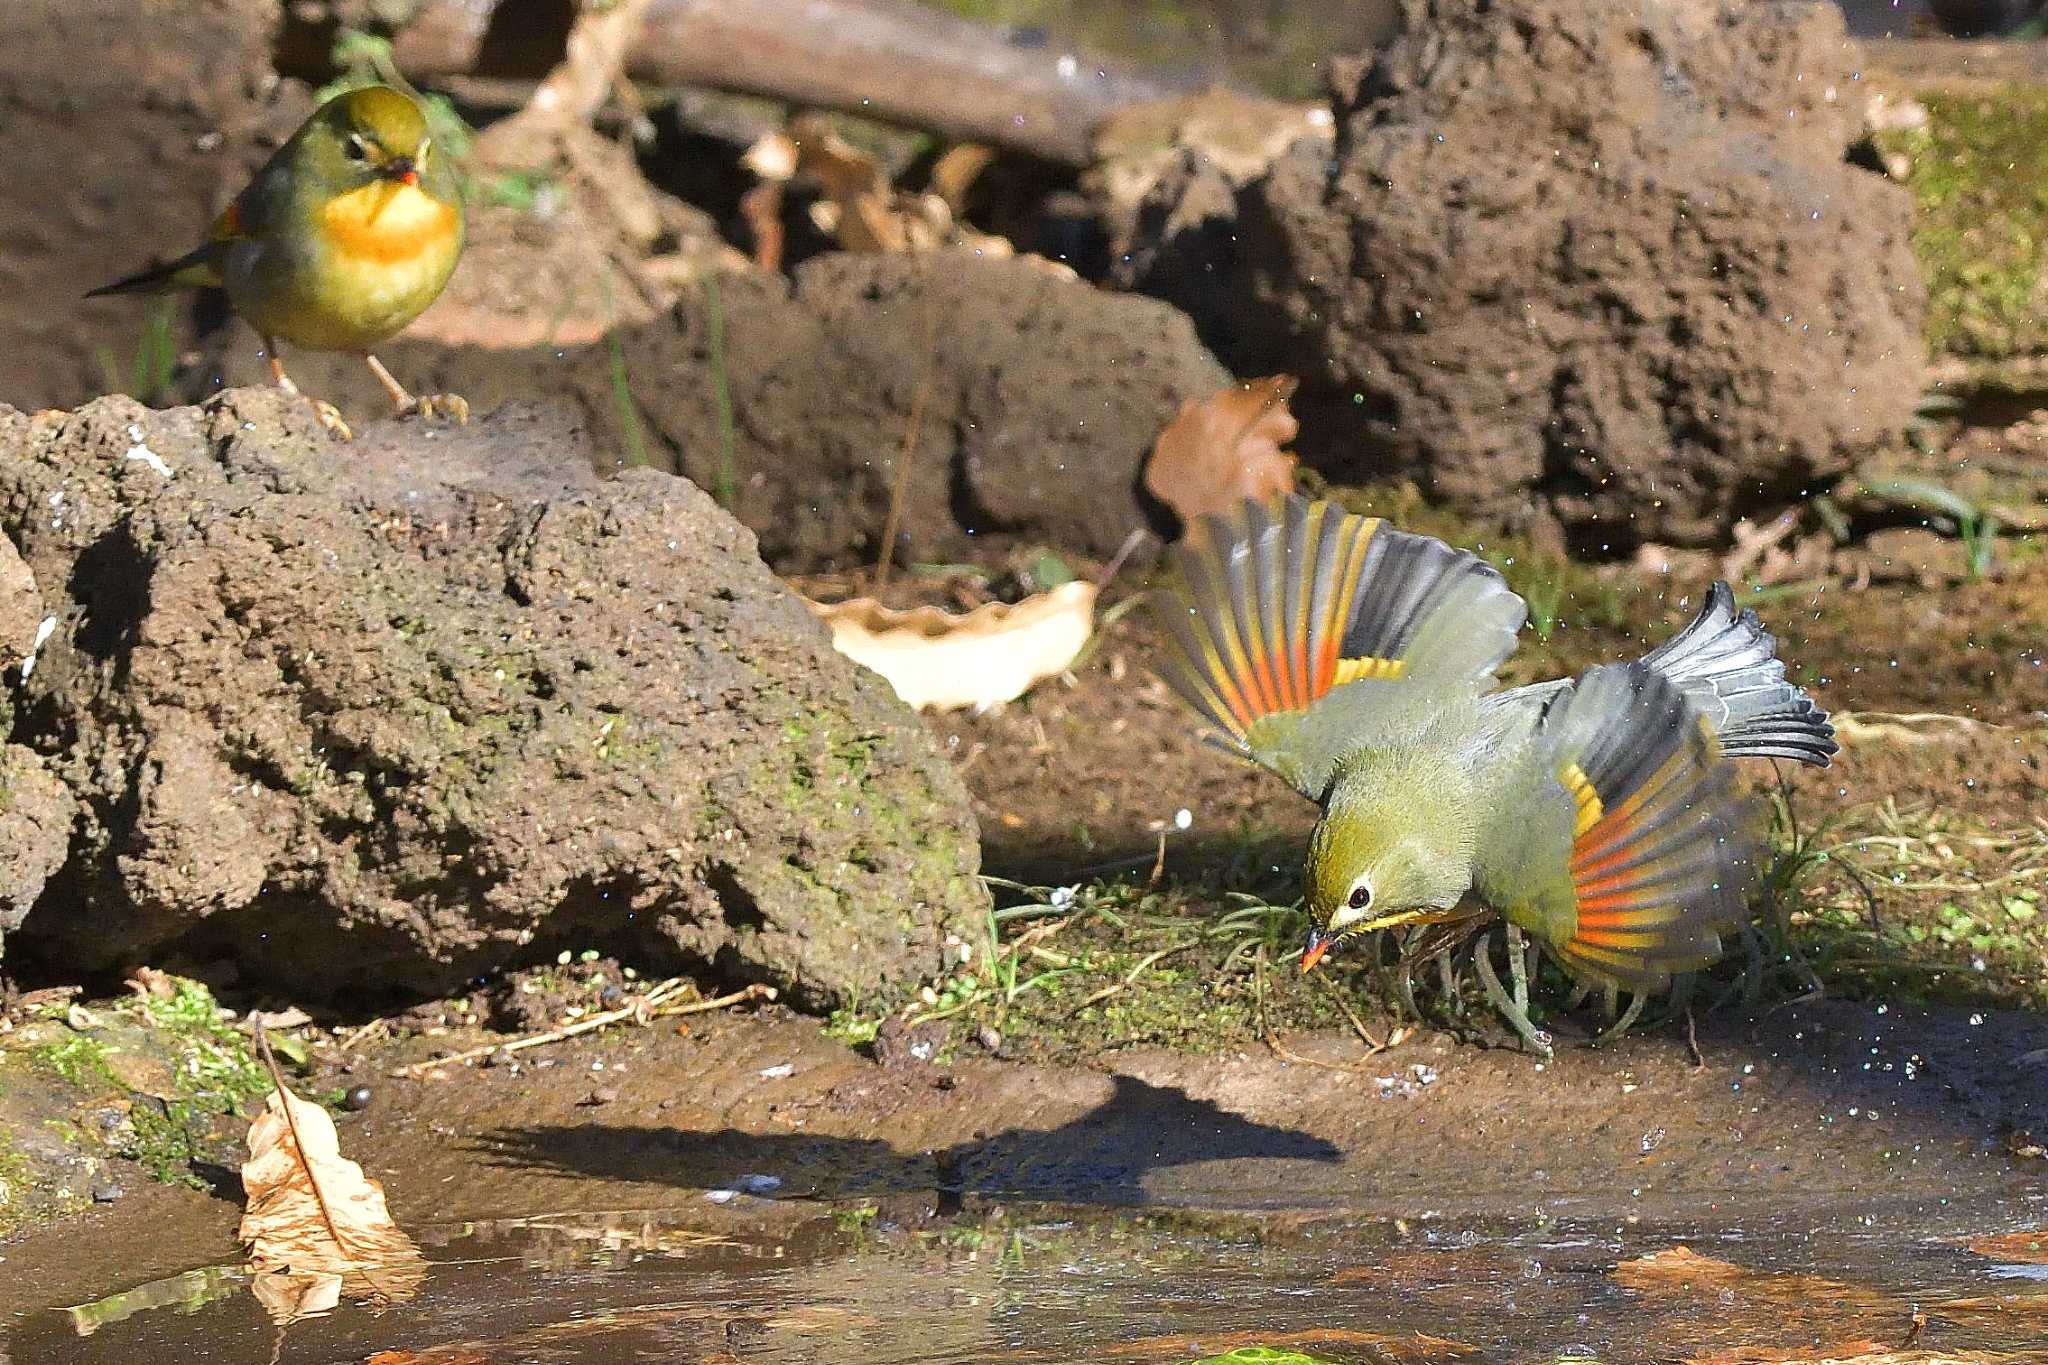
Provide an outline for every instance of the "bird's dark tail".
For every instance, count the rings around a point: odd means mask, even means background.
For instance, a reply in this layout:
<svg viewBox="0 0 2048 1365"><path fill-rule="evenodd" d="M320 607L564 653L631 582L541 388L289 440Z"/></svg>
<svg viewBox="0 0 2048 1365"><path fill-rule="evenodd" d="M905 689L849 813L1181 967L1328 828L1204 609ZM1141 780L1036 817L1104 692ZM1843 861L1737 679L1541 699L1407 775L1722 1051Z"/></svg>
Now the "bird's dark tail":
<svg viewBox="0 0 2048 1365"><path fill-rule="evenodd" d="M1776 642L1752 610L1738 610L1728 584L1716 582L1701 613L1684 630L1643 658L1643 662L1676 684L1713 727L1723 753L1732 757L1781 757L1825 767L1838 748L1828 716L1805 693L1785 680L1783 663L1775 656Z"/></svg>
<svg viewBox="0 0 2048 1365"><path fill-rule="evenodd" d="M166 292L184 288L219 287L221 279L215 258L214 244L210 243L173 261L144 270L91 290L84 297L89 298L111 295Z"/></svg>

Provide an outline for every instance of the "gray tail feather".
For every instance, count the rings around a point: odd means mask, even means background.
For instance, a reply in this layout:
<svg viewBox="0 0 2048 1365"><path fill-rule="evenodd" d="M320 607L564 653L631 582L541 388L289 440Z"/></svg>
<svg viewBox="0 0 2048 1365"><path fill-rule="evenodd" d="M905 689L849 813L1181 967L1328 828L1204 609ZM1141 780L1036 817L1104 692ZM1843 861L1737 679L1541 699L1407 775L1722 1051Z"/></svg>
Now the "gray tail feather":
<svg viewBox="0 0 2048 1365"><path fill-rule="evenodd" d="M1785 680L1783 663L1775 656L1776 642L1752 609L1737 611L1733 593L1726 583L1716 582L1701 613L1685 629L1646 656L1644 661L1677 684L1713 724L1724 754L1733 757L1780 757L1825 767L1839 748L1827 715L1805 693Z"/></svg>

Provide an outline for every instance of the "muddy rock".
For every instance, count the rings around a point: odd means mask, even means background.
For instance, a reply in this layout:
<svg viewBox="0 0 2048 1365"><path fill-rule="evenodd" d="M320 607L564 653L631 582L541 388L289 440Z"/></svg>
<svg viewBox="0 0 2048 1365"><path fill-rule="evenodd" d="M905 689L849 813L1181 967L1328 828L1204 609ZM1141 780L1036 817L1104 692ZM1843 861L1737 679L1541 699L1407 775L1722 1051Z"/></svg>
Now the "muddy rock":
<svg viewBox="0 0 2048 1365"><path fill-rule="evenodd" d="M752 537L687 481L644 470L600 483L585 433L525 406L459 430L387 422L344 447L272 391L230 391L203 407L152 412L124 398L32 418L0 409L0 528L22 551L60 622L23 692L15 739L35 749L80 805L71 860L27 916L14 947L67 974L155 961L220 964L302 996L374 1000L450 991L481 971L597 947L650 968L775 983L809 1006L879 991L938 969L943 937L982 908L974 824L956 776L882 682L832 653L823 629L760 565Z"/></svg>
<svg viewBox="0 0 2048 1365"><path fill-rule="evenodd" d="M1304 454L1341 482L1411 476L1437 497L1515 526L1561 528L1583 549L1716 541L1740 513L1788 500L1848 467L1905 424L1919 390L1921 286L1908 244L1908 196L1845 157L1857 135L1856 53L1833 6L1724 0L1408 0L1405 31L1376 55L1336 67L1336 153L1305 139L1237 197L1234 242L1216 230L1215 176L1184 176L1189 205L1151 204L1151 219L1195 237L1186 249L1150 248L1161 264L1133 283L1184 304L1233 366L1303 374Z"/></svg>
<svg viewBox="0 0 2048 1365"><path fill-rule="evenodd" d="M730 395L733 506L771 564L790 573L871 563L909 442L900 559L987 560L1007 547L1036 541L1107 556L1142 519L1137 476L1151 443L1185 398L1214 392L1230 379L1181 314L1153 299L1110 293L1049 273L1028 261L833 253L802 264L791 279L749 274L720 276L715 300L700 286L654 322L620 328L610 343L495 350L403 340L379 352L413 388L460 391L479 409L538 395L565 401L617 452L643 445L647 460L716 489L727 470L719 385ZM385 410L389 403L354 357L295 356L294 375L353 414ZM232 377L255 382L261 364L244 356Z"/></svg>
<svg viewBox="0 0 2048 1365"><path fill-rule="evenodd" d="M69 794L36 753L16 744L0 744L0 948L20 924L66 858L75 807Z"/></svg>
<svg viewBox="0 0 2048 1365"><path fill-rule="evenodd" d="M0 659L15 667L33 650L37 628L42 616L41 601L33 575L11 542L0 538Z"/></svg>
<svg viewBox="0 0 2048 1365"><path fill-rule="evenodd" d="M152 304L131 299L82 301L85 290L189 249L254 168L307 111L305 91L278 83L270 60L283 8L274 0L8 0L0 9L0 141L13 184L37 188L0 204L0 290L10 303L0 318L0 401L26 408L74 403L109 386L151 387L141 339Z"/></svg>

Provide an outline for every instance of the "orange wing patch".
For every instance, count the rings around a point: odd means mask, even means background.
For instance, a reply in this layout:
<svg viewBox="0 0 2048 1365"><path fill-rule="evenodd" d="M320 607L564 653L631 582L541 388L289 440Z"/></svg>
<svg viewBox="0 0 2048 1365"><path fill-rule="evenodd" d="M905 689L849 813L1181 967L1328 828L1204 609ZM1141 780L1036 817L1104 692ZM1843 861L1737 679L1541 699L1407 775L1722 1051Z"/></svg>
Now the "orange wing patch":
<svg viewBox="0 0 2048 1365"><path fill-rule="evenodd" d="M245 238L249 235L242 220L238 202L230 202L217 218L212 226L211 237L213 241L225 241Z"/></svg>
<svg viewBox="0 0 2048 1365"><path fill-rule="evenodd" d="M1697 909L1722 898L1718 879L1727 873L1717 859L1711 830L1686 828L1699 767L1696 755L1682 749L1672 754L1636 792L1610 809L1603 804L1589 777L1575 764L1567 764L1558 777L1576 805L1575 832L1569 867L1577 902L1576 928L1559 954L1603 976L1631 986L1667 979L1671 972L1706 965L1715 955L1711 931L1701 943Z"/></svg>

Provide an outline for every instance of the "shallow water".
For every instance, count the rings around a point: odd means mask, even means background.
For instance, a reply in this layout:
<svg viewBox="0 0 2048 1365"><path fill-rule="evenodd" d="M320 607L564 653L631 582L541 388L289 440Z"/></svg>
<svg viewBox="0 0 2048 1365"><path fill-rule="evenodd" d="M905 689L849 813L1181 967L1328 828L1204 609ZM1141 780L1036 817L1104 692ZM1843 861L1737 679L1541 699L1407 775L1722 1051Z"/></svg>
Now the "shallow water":
<svg viewBox="0 0 2048 1365"><path fill-rule="evenodd" d="M2042 1221L2043 1209L1895 1210L1880 1217L1792 1216L1728 1226L1539 1222L1493 1225L1074 1209L1039 1204L977 1207L942 1216L927 1202L830 1205L740 1197L662 1214L592 1214L434 1229L425 1238L434 1269L416 1299L376 1312L354 1304L289 1326L275 1358L282 1362L351 1362L394 1351L378 1365L678 1361L900 1365L999 1361L1186 1360L1257 1342L1285 1345L1333 1361L1548 1361L1567 1354L1610 1361L1814 1359L1891 1348L2000 1352L1996 1360L2048 1361L2048 1268L1975 1255L1958 1243L1998 1218ZM0 1338L0 1357L18 1365L144 1361L268 1362L278 1330L232 1272L196 1275L84 1309L39 1313ZM1671 1281L1617 1265L1679 1245L1758 1274L1692 1268ZM1994 1297L2005 1306L1943 1308L1951 1300Z"/></svg>

